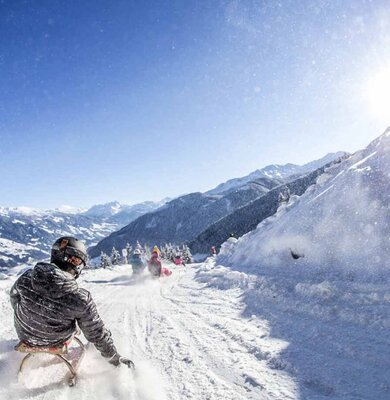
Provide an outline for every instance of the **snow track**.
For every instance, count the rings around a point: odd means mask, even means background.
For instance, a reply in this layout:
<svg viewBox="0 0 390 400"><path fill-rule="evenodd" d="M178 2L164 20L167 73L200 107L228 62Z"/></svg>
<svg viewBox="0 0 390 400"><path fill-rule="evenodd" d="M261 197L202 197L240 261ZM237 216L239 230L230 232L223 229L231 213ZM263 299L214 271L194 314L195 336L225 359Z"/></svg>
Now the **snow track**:
<svg viewBox="0 0 390 400"><path fill-rule="evenodd" d="M248 399L297 399L295 383L289 375L273 365L273 359L287 344L270 337L267 323L256 318L243 319L241 315L242 307L239 288L221 291L206 287L193 279L198 266L185 267L176 267L171 277L159 280L153 280L146 276L137 280L133 279L127 265L113 270L86 271L80 284L90 290L98 306L99 313L111 331L119 352L136 363L136 371L132 372L124 367L117 369L109 365L93 347L89 349L80 369L80 378L76 387L70 388L61 384L61 370L54 373L52 365L38 381L38 386L26 388L26 383L17 383L15 376L20 355L12 352L13 338L12 318L7 318L6 329L1 329L0 382L0 399L18 398L31 399L110 399L159 400L206 399L210 400L225 399L243 400ZM8 316L12 309L7 304L7 290L3 290L1 304ZM8 290L12 282L8 282Z"/></svg>

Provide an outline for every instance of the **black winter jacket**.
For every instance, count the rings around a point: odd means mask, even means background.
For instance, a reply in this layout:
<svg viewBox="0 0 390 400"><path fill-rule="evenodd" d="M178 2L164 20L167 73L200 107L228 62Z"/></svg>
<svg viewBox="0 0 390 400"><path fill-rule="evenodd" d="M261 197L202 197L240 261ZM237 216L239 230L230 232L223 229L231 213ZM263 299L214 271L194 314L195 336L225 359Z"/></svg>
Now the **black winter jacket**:
<svg viewBox="0 0 390 400"><path fill-rule="evenodd" d="M19 339L33 346L56 346L64 343L72 336L79 326L88 341L92 342L104 357L112 357L116 352L110 332L105 328L90 294L87 290L78 287L75 279L72 275L57 268L54 264L39 263L32 269L28 270L18 278L11 290L11 301L14 311L14 322Z"/></svg>

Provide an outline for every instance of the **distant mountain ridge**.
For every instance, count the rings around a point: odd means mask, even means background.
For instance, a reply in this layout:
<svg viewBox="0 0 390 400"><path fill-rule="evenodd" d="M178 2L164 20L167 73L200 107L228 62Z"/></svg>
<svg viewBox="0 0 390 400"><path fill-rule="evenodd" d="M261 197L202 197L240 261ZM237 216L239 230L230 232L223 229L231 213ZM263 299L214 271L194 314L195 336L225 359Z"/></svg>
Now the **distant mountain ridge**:
<svg viewBox="0 0 390 400"><path fill-rule="evenodd" d="M256 181L262 178L275 179L280 181L281 183L286 181L290 177L304 174L314 170L328 163L347 155L348 153L339 151L341 152L329 153L320 159L308 163L303 165L302 166L290 163L283 165L273 164L275 165L269 165L261 169L254 171L246 176L239 178L231 179L206 192L208 194L225 194L238 188L252 181Z"/></svg>
<svg viewBox="0 0 390 400"><path fill-rule="evenodd" d="M164 204L166 200L158 202L146 202L130 206L114 202L94 206L87 210L78 210L67 206L54 210L40 210L27 207L16 207L12 208L0 207L0 268L7 268L24 263L30 263L38 259L48 258L52 243L60 236L69 235L78 237L84 240L88 245L92 245L145 213L151 212ZM66 210L70 212L63 212L59 210Z"/></svg>
<svg viewBox="0 0 390 400"><path fill-rule="evenodd" d="M160 245L169 242L181 243L190 239L203 230L210 224L239 207L267 192L266 184L269 188L277 186L279 182L268 179L267 183L263 177L263 183L252 182L242 186L239 190L233 191L225 195L213 195L198 193L192 193L175 199L167 203L156 211L146 214L135 220L117 232L113 233L89 250L91 257L97 257L101 251L111 252L112 247L124 248L128 242L132 244L137 242Z"/></svg>
<svg viewBox="0 0 390 400"><path fill-rule="evenodd" d="M99 205L96 205L83 212L82 215L95 218L101 218L104 222L123 226L138 218L138 217L155 210L159 208L172 199L166 198L157 202L147 201L133 205L128 205L122 204L117 201Z"/></svg>
<svg viewBox="0 0 390 400"><path fill-rule="evenodd" d="M91 207L87 210L83 212L81 213L86 216L95 217L108 218L118 213L124 209L125 208L130 206L123 205L117 201L107 203L103 204L95 205Z"/></svg>

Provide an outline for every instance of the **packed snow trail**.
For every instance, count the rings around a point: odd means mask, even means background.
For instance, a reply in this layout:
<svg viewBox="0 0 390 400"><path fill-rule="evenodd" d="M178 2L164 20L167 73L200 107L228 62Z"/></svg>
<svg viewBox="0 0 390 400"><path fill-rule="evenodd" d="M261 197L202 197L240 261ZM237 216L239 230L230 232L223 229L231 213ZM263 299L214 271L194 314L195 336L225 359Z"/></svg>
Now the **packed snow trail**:
<svg viewBox="0 0 390 400"><path fill-rule="evenodd" d="M0 399L107 399L172 400L193 399L226 400L267 399L297 399L297 389L292 377L285 372L269 366L269 359L284 349L288 343L270 337L268 323L257 318L244 319L241 315L243 305L240 300L241 290L237 288L222 291L206 287L193 278L200 265L172 268L174 272L170 278L155 280L146 275L136 280L132 277L129 266L122 266L114 269L85 271L80 280L80 285L90 290L103 320L112 333L118 351L135 362L136 371L132 372L124 367L117 369L108 364L92 345L80 367L78 384L73 389L61 384L61 377L66 371L58 365L38 369L37 361L31 362L32 368L17 381L16 376L21 356L12 350L16 337L12 323L12 313L8 298L11 279L1 282L1 309L6 325L0 328Z"/></svg>

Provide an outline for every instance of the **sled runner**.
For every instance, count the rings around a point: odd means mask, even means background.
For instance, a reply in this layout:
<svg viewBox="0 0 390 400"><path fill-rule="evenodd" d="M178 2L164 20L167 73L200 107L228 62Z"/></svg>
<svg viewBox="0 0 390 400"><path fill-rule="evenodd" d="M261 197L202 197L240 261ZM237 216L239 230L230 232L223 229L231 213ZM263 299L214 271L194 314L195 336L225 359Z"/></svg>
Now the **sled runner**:
<svg viewBox="0 0 390 400"><path fill-rule="evenodd" d="M84 344L76 337L72 337L69 341L65 343L61 346L55 347L51 347L31 346L21 341L16 347L15 345L15 350L27 354L22 360L19 370L19 374L21 373L24 366L27 360L32 356L36 354L43 353L52 355L56 357L61 360L61 362L65 363L69 370L68 374L65 377L67 381L69 386L75 386L77 379L77 372L80 364L85 354L86 350ZM76 341L79 347L78 350L78 354L76 358L72 359L64 356L69 355L69 347L73 339Z"/></svg>

